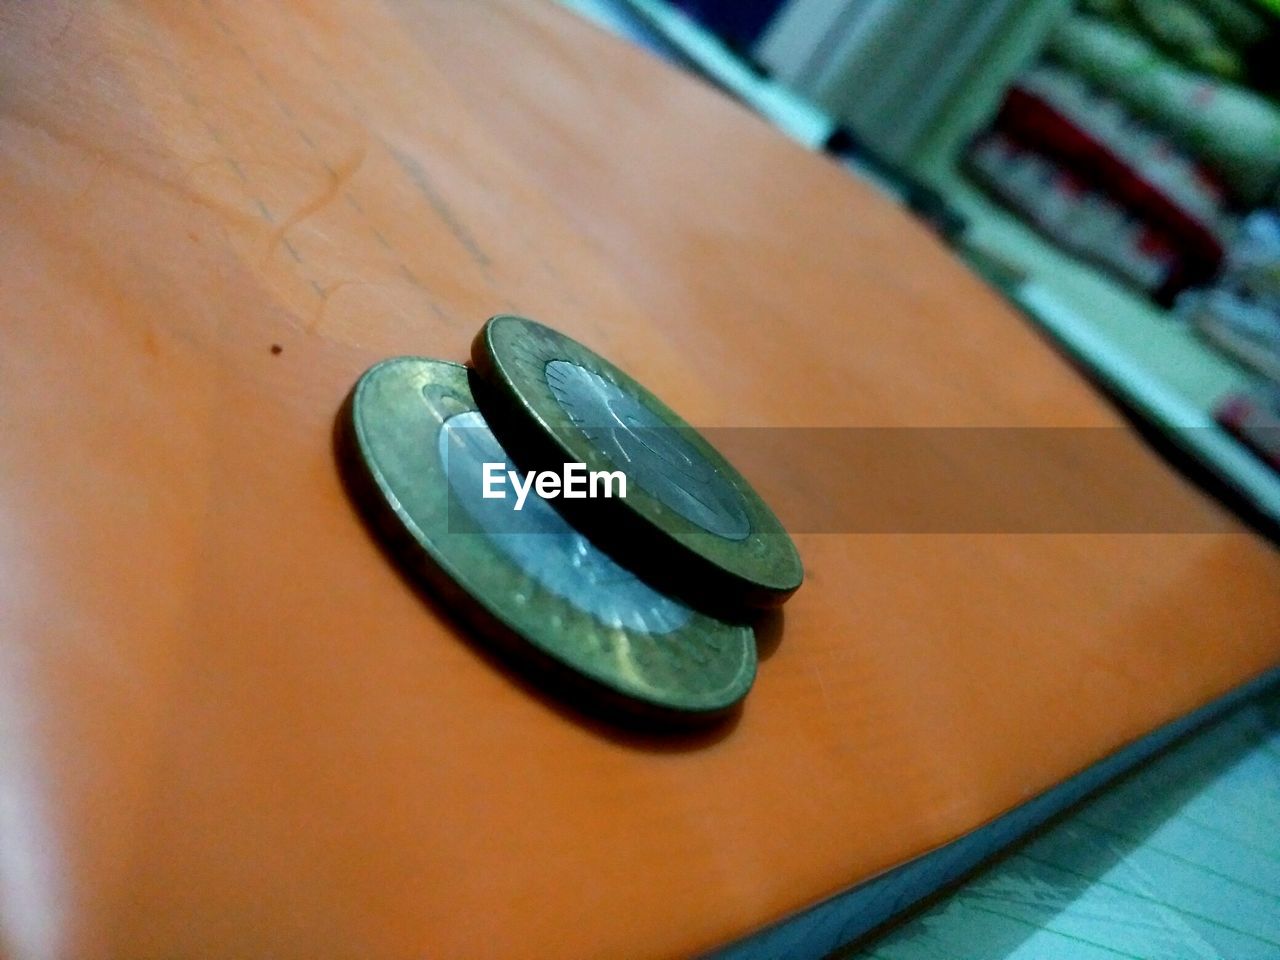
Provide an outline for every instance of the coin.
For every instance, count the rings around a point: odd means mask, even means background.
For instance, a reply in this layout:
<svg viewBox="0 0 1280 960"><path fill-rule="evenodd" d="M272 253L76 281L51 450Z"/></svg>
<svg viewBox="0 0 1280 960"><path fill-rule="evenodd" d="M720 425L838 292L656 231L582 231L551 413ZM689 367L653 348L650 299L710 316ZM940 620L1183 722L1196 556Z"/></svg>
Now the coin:
<svg viewBox="0 0 1280 960"><path fill-rule="evenodd" d="M554 468L566 462L583 462L588 470L622 470L629 481L626 497L583 499L562 503L559 509L596 542L648 578L698 605L714 608L769 607L785 601L801 584L804 572L797 550L779 520L743 477L705 438L630 376L583 345L543 325L521 317L507 315L490 318L473 342L471 357L477 376L477 399L494 430L514 455L531 468Z"/></svg>
<svg viewBox="0 0 1280 960"><path fill-rule="evenodd" d="M349 491L394 559L507 654L574 699L635 716L678 722L715 718L742 700L755 679L756 653L752 628L705 614L649 586L597 548L532 491L518 511L511 500L483 496L484 464L507 462L507 456L475 405L465 366L422 358L395 358L375 365L359 379L339 414L335 432L336 453Z"/></svg>

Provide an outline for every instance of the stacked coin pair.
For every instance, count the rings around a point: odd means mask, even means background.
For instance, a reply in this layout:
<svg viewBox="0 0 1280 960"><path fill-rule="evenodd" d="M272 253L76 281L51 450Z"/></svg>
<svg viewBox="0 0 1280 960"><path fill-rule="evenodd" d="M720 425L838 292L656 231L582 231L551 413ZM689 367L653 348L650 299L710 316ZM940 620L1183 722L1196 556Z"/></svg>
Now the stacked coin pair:
<svg viewBox="0 0 1280 960"><path fill-rule="evenodd" d="M753 684L757 663L751 611L778 605L799 587L804 573L795 546L775 516L744 479L707 441L640 384L581 344L543 325L511 315L489 319L473 343L470 366L410 356L379 362L358 380L337 418L337 452L349 491L393 557L479 632L576 702L655 721L686 723L717 718L740 702ZM564 465L577 463L583 496L544 500L531 488L528 472L569 474Z"/></svg>

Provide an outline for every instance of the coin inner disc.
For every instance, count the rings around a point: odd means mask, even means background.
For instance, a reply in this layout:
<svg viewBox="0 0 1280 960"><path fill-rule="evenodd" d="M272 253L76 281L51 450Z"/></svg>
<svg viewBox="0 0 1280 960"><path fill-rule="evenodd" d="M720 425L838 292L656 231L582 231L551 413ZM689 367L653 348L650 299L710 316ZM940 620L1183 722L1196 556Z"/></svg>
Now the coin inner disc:
<svg viewBox="0 0 1280 960"><path fill-rule="evenodd" d="M438 451L454 496L487 538L516 566L544 588L609 627L654 635L669 633L685 625L693 617L690 608L650 588L571 527L544 499L531 491L521 510L514 510L514 498L483 498L483 464L502 463L510 470L508 458L479 411L469 411L448 417L439 433Z"/></svg>
<svg viewBox="0 0 1280 960"><path fill-rule="evenodd" d="M677 430L664 423L635 397L593 371L574 362L556 359L545 364L545 378L554 398L576 427L637 485L674 512L704 530L734 541L748 538L752 528L738 492Z"/></svg>

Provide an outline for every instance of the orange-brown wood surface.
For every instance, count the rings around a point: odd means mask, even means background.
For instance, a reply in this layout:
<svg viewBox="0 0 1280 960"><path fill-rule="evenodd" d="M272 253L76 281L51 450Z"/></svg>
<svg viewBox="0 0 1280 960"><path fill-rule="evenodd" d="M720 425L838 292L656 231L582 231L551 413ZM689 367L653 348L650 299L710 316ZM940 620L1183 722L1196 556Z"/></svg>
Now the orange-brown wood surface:
<svg viewBox="0 0 1280 960"><path fill-rule="evenodd" d="M1119 425L1109 406L1009 308L898 207L710 90L558 9L539 2L11 2L0 9L0 418L0 951L22 957L673 957L714 946L954 837L1280 661L1280 563L1271 547L1236 529L1202 535L800 535L809 581L786 608L783 632L737 722L691 742L622 736L581 720L512 678L399 578L349 507L330 457L331 419L356 376L377 359L406 352L460 360L485 316L511 310L549 322L611 357L698 425ZM783 463L755 476L763 489L788 487ZM1182 495L1185 482L1158 466L1156 483ZM1127 476L1101 481L1097 498L1123 493Z"/></svg>

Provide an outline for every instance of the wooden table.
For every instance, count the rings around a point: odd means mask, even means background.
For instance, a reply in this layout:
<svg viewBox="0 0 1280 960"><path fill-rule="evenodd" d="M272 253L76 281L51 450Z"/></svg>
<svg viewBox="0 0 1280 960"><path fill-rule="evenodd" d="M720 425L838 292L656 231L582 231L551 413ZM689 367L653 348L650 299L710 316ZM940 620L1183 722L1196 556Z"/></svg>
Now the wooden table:
<svg viewBox="0 0 1280 960"><path fill-rule="evenodd" d="M7 268L0 299L0 906L1 954L25 957L672 957L717 945L969 830L1159 724L1215 697L1280 660L1280 563L1271 548L1231 526L1210 534L800 535L809 582L787 607L782 635L738 721L701 738L668 741L621 734L582 720L511 676L402 582L364 530L341 490L328 447L333 414L360 371L401 352L460 359L485 316L511 310L550 322L620 363L698 425L1123 427L1089 385L919 224L840 168L793 145L712 91L550 5L515 2L50 2L0 12L0 245ZM786 489L784 466L755 468L761 488ZM1169 492L1187 488L1132 442ZM1121 496L1129 480L1114 475L1095 494Z"/></svg>

